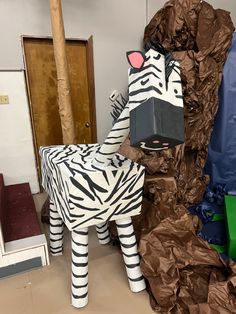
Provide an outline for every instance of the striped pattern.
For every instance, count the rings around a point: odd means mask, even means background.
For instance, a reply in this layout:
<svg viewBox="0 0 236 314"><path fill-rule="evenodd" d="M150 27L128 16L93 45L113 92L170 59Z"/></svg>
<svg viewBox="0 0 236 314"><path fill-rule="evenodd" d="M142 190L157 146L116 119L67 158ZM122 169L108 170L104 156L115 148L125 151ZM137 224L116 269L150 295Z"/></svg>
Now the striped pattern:
<svg viewBox="0 0 236 314"><path fill-rule="evenodd" d="M108 225L106 222L98 225L96 225L96 227L97 234L99 241L99 243L103 245L109 243L110 241L110 236L108 226Z"/></svg>
<svg viewBox="0 0 236 314"><path fill-rule="evenodd" d="M63 250L63 231L64 227L63 222L55 206L51 200L50 203L50 229L50 250L51 254L55 256L57 255L61 255Z"/></svg>
<svg viewBox="0 0 236 314"><path fill-rule="evenodd" d="M109 166L115 155L119 149L122 144L128 136L129 134L129 103L128 103L123 110L116 122L112 128L105 141L101 146L97 153L96 154L92 162L94 166L95 166L99 169L103 169Z"/></svg>
<svg viewBox="0 0 236 314"><path fill-rule="evenodd" d="M137 249L137 245L133 227L131 218L127 218L125 219L116 221L116 224L120 242L124 260L125 265L129 283L131 291L135 292L139 292L145 289L145 282L140 269L140 261Z"/></svg>
<svg viewBox="0 0 236 314"><path fill-rule="evenodd" d="M183 108L183 103L182 88L180 74L180 69L178 61L172 60L170 61L169 68L173 69L170 74L168 80L166 80L166 70L165 57L157 51L153 49L149 49L145 55L146 59L143 66L141 70L137 71L137 70L131 68L129 71L129 97L130 111L135 109L135 108L149 99L153 97L164 101L168 102L174 106Z"/></svg>
<svg viewBox="0 0 236 314"><path fill-rule="evenodd" d="M69 230L75 230L111 220L117 220L139 214L141 209L142 195L142 190L144 178L144 167L118 154L113 157L111 164L104 170L97 169L89 162L96 153L98 148L98 144L92 145L85 145L57 146L49 148L41 148L40 153L42 157L42 163L43 185L57 209L61 218ZM77 151L72 151L72 146L78 148Z"/></svg>
<svg viewBox="0 0 236 314"><path fill-rule="evenodd" d="M71 235L72 239L71 245L72 249L72 283L71 287L72 291L72 305L78 308L84 307L88 302L88 228L84 228L77 231L72 231Z"/></svg>

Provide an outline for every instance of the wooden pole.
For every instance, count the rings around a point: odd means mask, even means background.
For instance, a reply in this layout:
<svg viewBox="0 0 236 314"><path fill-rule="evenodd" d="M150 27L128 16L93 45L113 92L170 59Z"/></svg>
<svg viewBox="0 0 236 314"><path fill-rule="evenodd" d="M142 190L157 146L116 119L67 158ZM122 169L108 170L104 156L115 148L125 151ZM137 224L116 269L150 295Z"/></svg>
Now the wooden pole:
<svg viewBox="0 0 236 314"><path fill-rule="evenodd" d="M57 72L58 94L59 107L59 111L61 122L63 138L63 144L76 144L76 139L74 123L72 110L70 88L69 78L68 71L68 67L66 55L65 36L63 20L61 0L50 0L50 4L51 20L53 40L54 52L55 59Z"/></svg>

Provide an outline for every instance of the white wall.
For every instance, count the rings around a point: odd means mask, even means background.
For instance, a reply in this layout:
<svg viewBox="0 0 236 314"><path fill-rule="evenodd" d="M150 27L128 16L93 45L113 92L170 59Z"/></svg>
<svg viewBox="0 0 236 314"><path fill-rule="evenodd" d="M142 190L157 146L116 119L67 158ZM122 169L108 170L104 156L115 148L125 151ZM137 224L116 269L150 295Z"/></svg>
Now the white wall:
<svg viewBox="0 0 236 314"><path fill-rule="evenodd" d="M23 71L11 72L0 71L0 93L4 95L9 95L9 105L0 105L0 173L3 173L4 177L4 181L6 185L18 183L29 182L32 193L38 192L39 188L36 171L33 147L32 136L27 98L25 86L24 75Z"/></svg>

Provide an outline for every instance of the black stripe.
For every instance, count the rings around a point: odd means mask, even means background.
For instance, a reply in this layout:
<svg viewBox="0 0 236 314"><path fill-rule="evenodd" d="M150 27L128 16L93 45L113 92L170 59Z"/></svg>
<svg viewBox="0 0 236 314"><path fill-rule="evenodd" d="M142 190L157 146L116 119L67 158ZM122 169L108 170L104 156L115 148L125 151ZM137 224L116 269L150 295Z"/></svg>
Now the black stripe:
<svg viewBox="0 0 236 314"><path fill-rule="evenodd" d="M84 263L77 263L72 260L72 264L77 267L87 267L88 266L88 262Z"/></svg>
<svg viewBox="0 0 236 314"><path fill-rule="evenodd" d="M64 231L56 233L55 233L50 230L50 235L57 236L57 235L60 236L58 235L62 236L64 232Z"/></svg>
<svg viewBox="0 0 236 314"><path fill-rule="evenodd" d="M55 217L57 218L51 216L51 214L49 218L55 221L56 220L62 221L60 220L63 220L59 217Z"/></svg>
<svg viewBox="0 0 236 314"><path fill-rule="evenodd" d="M93 220L94 219L98 219L103 220L103 219L99 217L101 216L108 211L109 208L104 209L106 210L100 211L96 215L89 217L90 218L83 220L85 221L82 221L74 226L74 230L75 229L89 221Z"/></svg>
<svg viewBox="0 0 236 314"><path fill-rule="evenodd" d="M102 171L102 173L108 185L110 185L106 171Z"/></svg>
<svg viewBox="0 0 236 314"><path fill-rule="evenodd" d="M126 197L122 199L126 200L133 198L136 194L139 194L143 192L143 187L140 188L132 193L133 194L130 194Z"/></svg>
<svg viewBox="0 0 236 314"><path fill-rule="evenodd" d="M63 225L63 223L59 224L55 224L55 225L50 222L50 226L53 227L62 227Z"/></svg>
<svg viewBox="0 0 236 314"><path fill-rule="evenodd" d="M106 227L107 223L105 223L101 226L96 225L96 228L100 229L104 228L105 225Z"/></svg>
<svg viewBox="0 0 236 314"><path fill-rule="evenodd" d="M87 244L82 244L74 241L72 237L72 241L75 245L80 246L86 247L89 245Z"/></svg>
<svg viewBox="0 0 236 314"><path fill-rule="evenodd" d="M131 222L127 224L123 224L121 225L117 223L116 222L116 226L119 228L126 228L132 226L132 222Z"/></svg>
<svg viewBox="0 0 236 314"><path fill-rule="evenodd" d="M128 235L123 234L119 235L119 238L128 238L133 236L136 234L133 232L130 234L126 234Z"/></svg>
<svg viewBox="0 0 236 314"><path fill-rule="evenodd" d="M113 152L109 153L104 153L100 151L99 150L98 154L105 155L113 155ZM99 168L99 170L100 170L100 169Z"/></svg>
<svg viewBox="0 0 236 314"><path fill-rule="evenodd" d="M142 202L142 197L141 199L137 204L132 206L132 207L127 208L129 204L133 202L130 202L127 206L117 213L116 214L116 215L125 214L129 213L135 209L139 208L141 206Z"/></svg>
<svg viewBox="0 0 236 314"><path fill-rule="evenodd" d="M108 235L102 238L100 236L99 238L98 236L99 240L104 240L108 238L109 238L109 233Z"/></svg>
<svg viewBox="0 0 236 314"><path fill-rule="evenodd" d="M114 145L123 143L123 141L115 142L109 142L105 141L104 144L109 146L110 145Z"/></svg>
<svg viewBox="0 0 236 314"><path fill-rule="evenodd" d="M122 131L130 128L128 127L130 126L122 128L112 129L110 132Z"/></svg>
<svg viewBox="0 0 236 314"><path fill-rule="evenodd" d="M54 254L62 253L63 251L63 249L61 248L53 248L50 246L49 245L50 251L53 255Z"/></svg>
<svg viewBox="0 0 236 314"><path fill-rule="evenodd" d="M156 69L157 71L161 73L162 72L158 67L153 64L149 64L149 65L143 67L142 70L143 71L147 69L152 68Z"/></svg>
<svg viewBox="0 0 236 314"><path fill-rule="evenodd" d="M73 230L73 232L79 235L88 235L88 231L83 231Z"/></svg>
<svg viewBox="0 0 236 314"><path fill-rule="evenodd" d="M103 164L105 163L99 160L95 157L94 159L99 163Z"/></svg>
<svg viewBox="0 0 236 314"><path fill-rule="evenodd" d="M125 244L120 241L121 246L125 248L131 248L135 246L136 245L138 244L135 242L131 244Z"/></svg>
<svg viewBox="0 0 236 314"><path fill-rule="evenodd" d="M84 278L88 276L88 271L86 274L80 275L76 275L76 274L72 272L72 276L76 278Z"/></svg>
<svg viewBox="0 0 236 314"><path fill-rule="evenodd" d="M119 122L125 121L129 119L129 115L127 116L125 116L124 118L120 118L115 122L117 123L121 123Z"/></svg>
<svg viewBox="0 0 236 314"><path fill-rule="evenodd" d="M133 84L134 84L138 81L146 77L147 76L152 75L150 74L154 75L157 79L159 79L161 78L154 73L152 72L148 72L143 75L139 77L130 83L128 86L129 87Z"/></svg>
<svg viewBox="0 0 236 314"><path fill-rule="evenodd" d="M81 299L87 297L88 293L87 291L84 295L79 296L75 295L72 293L73 298L76 299Z"/></svg>
<svg viewBox="0 0 236 314"><path fill-rule="evenodd" d="M75 251L72 249L72 254L77 257L88 257L88 253L79 253Z"/></svg>
<svg viewBox="0 0 236 314"><path fill-rule="evenodd" d="M130 104L134 103L134 104L138 103L137 104L145 102L147 99L146 97L146 99L134 101L129 101ZM132 110L134 110L133 108Z"/></svg>
<svg viewBox="0 0 236 314"><path fill-rule="evenodd" d="M127 254L123 252L122 253L122 254L129 258L132 257L139 256L139 254L137 253L131 254Z"/></svg>
<svg viewBox="0 0 236 314"><path fill-rule="evenodd" d="M76 289L84 288L88 286L88 283L87 283L84 285L75 285L72 281L72 286Z"/></svg>
<svg viewBox="0 0 236 314"><path fill-rule="evenodd" d="M70 193L69 196L69 197L79 201L83 201L84 199L85 198L79 197Z"/></svg>
<svg viewBox="0 0 236 314"><path fill-rule="evenodd" d="M135 282L141 281L143 278L144 280L143 276L141 276L137 278L132 278L128 277L129 280Z"/></svg>
<svg viewBox="0 0 236 314"><path fill-rule="evenodd" d="M141 89L136 90L129 93L130 98L131 97L142 93L151 91L153 90L160 95L164 94L155 86L149 86L149 87Z"/></svg>
<svg viewBox="0 0 236 314"><path fill-rule="evenodd" d="M129 268L134 268L140 265L140 263L132 264L126 264L125 262L126 267Z"/></svg>
<svg viewBox="0 0 236 314"><path fill-rule="evenodd" d="M116 139L124 137L122 136L124 135L120 135L118 136L113 136L109 137L109 136L105 139Z"/></svg>
<svg viewBox="0 0 236 314"><path fill-rule="evenodd" d="M121 181L124 175L124 171L123 170L118 180L117 181L115 186L110 194L105 201L105 202L109 202L112 198L113 196L117 191Z"/></svg>
<svg viewBox="0 0 236 314"><path fill-rule="evenodd" d="M52 239L50 236L50 242L55 242L64 240L63 239L63 237L62 237L58 239Z"/></svg>
<svg viewBox="0 0 236 314"><path fill-rule="evenodd" d="M100 234L105 234L103 233L108 232L107 227L104 231L100 231L96 230L97 233Z"/></svg>
<svg viewBox="0 0 236 314"><path fill-rule="evenodd" d="M76 180L72 177L70 177L70 179L73 185L86 195L88 197L92 200L93 200L94 202L95 198L87 189L85 189L83 185L82 185Z"/></svg>

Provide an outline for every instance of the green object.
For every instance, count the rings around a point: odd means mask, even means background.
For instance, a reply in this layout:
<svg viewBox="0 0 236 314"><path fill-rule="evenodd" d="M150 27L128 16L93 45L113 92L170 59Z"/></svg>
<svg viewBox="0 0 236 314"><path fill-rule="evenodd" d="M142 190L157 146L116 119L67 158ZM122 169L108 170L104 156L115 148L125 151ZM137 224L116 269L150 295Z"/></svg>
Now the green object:
<svg viewBox="0 0 236 314"><path fill-rule="evenodd" d="M226 222L227 229L228 243L228 253L229 257L234 258L236 258L236 196L225 195L225 202Z"/></svg>
<svg viewBox="0 0 236 314"><path fill-rule="evenodd" d="M214 214L213 217L212 221L219 221L224 220L225 216L224 214Z"/></svg>
<svg viewBox="0 0 236 314"><path fill-rule="evenodd" d="M226 253L227 249L228 248L224 245L221 245L211 244L209 245L219 253Z"/></svg>

